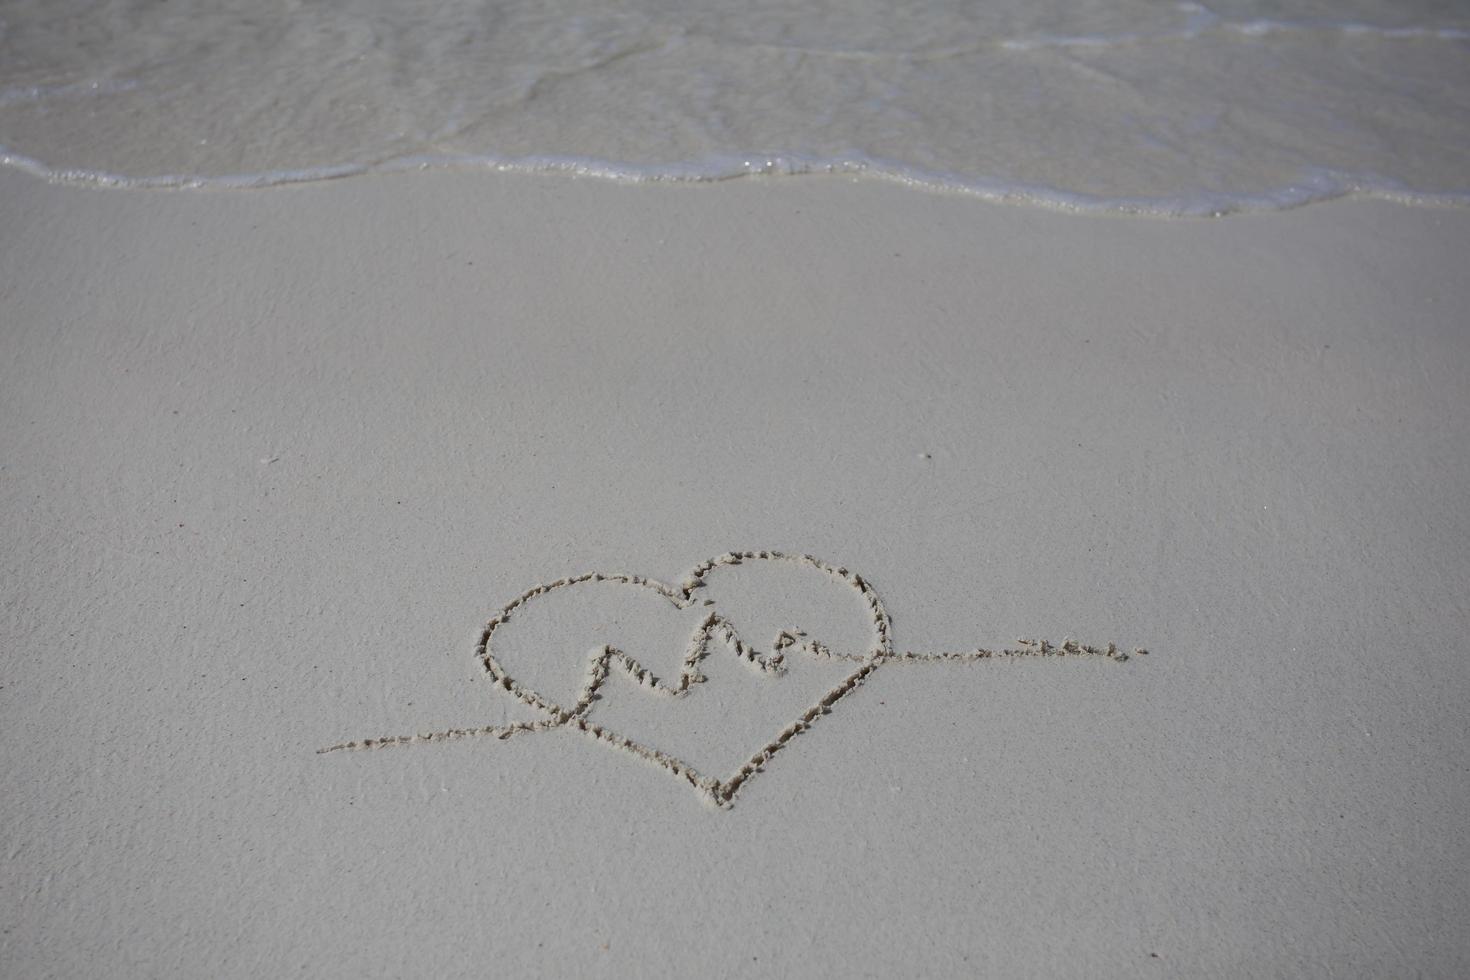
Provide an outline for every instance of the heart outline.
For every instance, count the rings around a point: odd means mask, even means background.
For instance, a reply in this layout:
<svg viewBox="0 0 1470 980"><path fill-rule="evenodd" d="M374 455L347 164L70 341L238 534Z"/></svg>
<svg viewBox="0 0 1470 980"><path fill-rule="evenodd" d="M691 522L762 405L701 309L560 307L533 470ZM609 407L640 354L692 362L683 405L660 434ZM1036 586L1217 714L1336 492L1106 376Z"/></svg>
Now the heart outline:
<svg viewBox="0 0 1470 980"><path fill-rule="evenodd" d="M679 587L641 576L592 572L533 587L510 602L486 623L476 647L476 656L495 684L523 703L550 716L550 720L509 726L502 738L524 731L537 731L568 727L650 762L683 780L705 799L719 807L729 807L741 787L797 736L810 728L893 656L890 620L881 600L860 575L808 555L769 551L729 552L698 564ZM783 561L816 569L856 590L869 607L875 646L860 656L834 653L815 641L805 641L788 631L778 635L778 653L763 659L740 639L732 623L712 611L692 633L677 686L663 684L634 659L607 644L592 653L588 665L588 679L576 704L567 709L515 681L495 658L490 648L493 635L524 603L549 592L591 582L607 582L645 587L664 597L681 611L694 605L710 571L754 561ZM859 666L760 748L734 773L723 779L705 775L684 760L599 725L587 718L598 691L615 664L649 689L680 697L703 679L697 672L698 663L709 654L710 638L720 632L739 657L762 672L779 672L786 649L794 648L818 659L854 661Z"/></svg>

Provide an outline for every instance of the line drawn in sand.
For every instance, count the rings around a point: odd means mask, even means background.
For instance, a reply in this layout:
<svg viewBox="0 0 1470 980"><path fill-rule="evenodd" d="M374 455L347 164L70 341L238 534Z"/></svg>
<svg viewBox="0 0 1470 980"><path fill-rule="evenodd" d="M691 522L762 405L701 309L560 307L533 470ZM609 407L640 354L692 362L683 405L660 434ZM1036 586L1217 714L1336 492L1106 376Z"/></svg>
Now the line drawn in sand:
<svg viewBox="0 0 1470 980"><path fill-rule="evenodd" d="M891 640L891 621L878 595L859 574L808 555L769 551L730 552L697 565L678 587L636 575L594 572L534 586L503 607L484 626L474 653L494 685L538 712L538 720L349 741L318 749L318 754L382 748L489 736L501 740L528 733L569 729L654 764L688 784L707 801L719 807L731 807L738 792L778 754L884 666L1049 657L1090 657L1125 663L1130 656L1111 643L1101 648L1067 640L1057 646L1044 640L1021 639L1017 648L932 653L895 651ZM676 756L602 726L591 718L599 692L614 670L621 672L649 693L681 698L706 680L699 666L720 644L755 671L768 676L784 674L787 655L794 652L819 661L852 663L852 670L748 758L734 773L722 779L708 776ZM678 609L708 608L690 637L676 682L662 680L627 652L606 643L589 651L577 699L567 706L524 685L510 675L492 652L493 635L535 598L589 584L606 583L629 586L661 596ZM715 570L759 562L784 563L814 569L857 592L871 619L871 645L864 653L839 653L795 628L778 630L769 654L750 647L707 595L708 577Z"/></svg>

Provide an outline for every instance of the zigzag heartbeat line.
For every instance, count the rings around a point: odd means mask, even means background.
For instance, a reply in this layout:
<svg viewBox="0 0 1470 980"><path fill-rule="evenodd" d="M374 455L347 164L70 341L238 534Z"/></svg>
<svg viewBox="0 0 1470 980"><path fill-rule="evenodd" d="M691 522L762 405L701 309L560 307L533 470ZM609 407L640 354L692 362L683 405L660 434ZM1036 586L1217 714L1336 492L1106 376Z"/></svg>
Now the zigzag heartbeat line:
<svg viewBox="0 0 1470 980"><path fill-rule="evenodd" d="M318 749L318 754L444 742L483 736L503 740L519 735L566 728L645 760L679 778L716 806L730 807L740 789L798 736L810 728L881 667L891 664L967 663L1028 658L1091 657L1122 663L1130 656L1111 643L1098 647L1067 640L1055 645L1044 640L1022 639L1016 648L931 653L894 651L889 619L880 598L860 575L808 555L768 551L729 552L699 564L678 587L636 575L594 572L534 586L503 607L484 626L474 653L494 684L543 716L535 721L352 740ZM690 636L677 681L664 682L625 651L606 644L590 652L578 699L568 707L557 703L513 679L491 652L492 637L518 610L537 597L588 583L613 583L649 589L682 610L700 602L713 607L716 600L705 598L706 578L715 569L762 561L787 563L813 568L857 591L870 613L873 647L865 654L841 654L798 631L782 630L775 639L774 652L764 656L746 644L729 621L712 608ZM647 691L666 697L682 697L706 680L698 668L713 650L718 639L744 664L763 675L783 674L787 654L793 651L815 660L853 663L854 669L751 756L736 772L723 779L707 776L675 756L605 728L589 718L601 688L616 669Z"/></svg>

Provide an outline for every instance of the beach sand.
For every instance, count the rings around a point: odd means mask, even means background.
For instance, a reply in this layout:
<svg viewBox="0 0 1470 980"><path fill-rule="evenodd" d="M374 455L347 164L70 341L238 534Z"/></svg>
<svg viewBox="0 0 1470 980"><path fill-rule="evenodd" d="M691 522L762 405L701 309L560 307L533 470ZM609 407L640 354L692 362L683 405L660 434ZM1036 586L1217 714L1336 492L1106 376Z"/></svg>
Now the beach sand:
<svg viewBox="0 0 1470 980"><path fill-rule="evenodd" d="M361 178L262 191L87 190L0 171L0 760L0 972L7 976L1461 976L1470 973L1466 643L1470 515L1470 211L1351 200L1216 220L1078 216L837 178L746 179L708 186L638 186L567 178L444 172ZM526 709L494 690L474 650L488 617L532 586L584 572L621 572L676 584L704 558L762 548L815 556L859 573L889 613L897 651L960 651L1033 637L1148 649L1146 656L884 666L798 735L722 809L656 767L568 730L318 755L347 739L513 723ZM752 719L769 703L713 680L688 701ZM635 717L651 696L623 685L605 699ZM793 718L781 714L738 729L753 747ZM703 727L688 751L746 756Z"/></svg>

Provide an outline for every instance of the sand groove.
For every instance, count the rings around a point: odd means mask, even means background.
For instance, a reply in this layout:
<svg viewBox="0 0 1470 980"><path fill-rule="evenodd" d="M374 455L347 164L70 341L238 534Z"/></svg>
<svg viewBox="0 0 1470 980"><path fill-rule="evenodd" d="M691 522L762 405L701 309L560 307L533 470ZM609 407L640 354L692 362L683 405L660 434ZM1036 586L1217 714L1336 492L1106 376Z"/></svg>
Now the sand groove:
<svg viewBox="0 0 1470 980"><path fill-rule="evenodd" d="M769 551L730 552L698 564L679 587L631 574L594 572L536 585L507 604L485 624L476 647L476 657L497 686L544 715L542 719L508 725L472 727L350 741L319 749L318 754L490 736L503 740L524 733L569 728L653 764L684 781L714 805L728 808L741 788L773 758L885 664L971 663L980 661L1042 657L1096 657L1123 663L1130 657L1113 644L1098 648L1068 639L1057 646L1044 640L1021 639L1017 648L952 652L897 652L892 647L890 619L879 597L860 575L808 555ZM814 568L857 591L867 608L872 632L872 647L864 654L840 654L797 631L781 630L775 641L776 652L764 657L746 644L729 622L713 609L691 633L677 680L666 682L622 650L608 644L590 653L578 699L570 707L558 704L511 678L490 650L493 634L528 602L540 595L590 582L609 582L651 589L682 610L701 600L709 607L716 603L702 594L708 574L718 568L763 561L785 562ZM750 668L765 675L781 675L789 650L817 660L853 662L855 669L752 755L739 769L723 780L706 776L681 759L596 724L589 717L599 692L613 671L620 671L646 691L666 697L681 697L706 679L699 671L699 664L711 653L714 637Z"/></svg>

